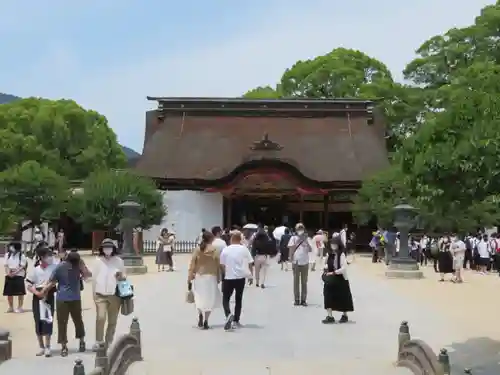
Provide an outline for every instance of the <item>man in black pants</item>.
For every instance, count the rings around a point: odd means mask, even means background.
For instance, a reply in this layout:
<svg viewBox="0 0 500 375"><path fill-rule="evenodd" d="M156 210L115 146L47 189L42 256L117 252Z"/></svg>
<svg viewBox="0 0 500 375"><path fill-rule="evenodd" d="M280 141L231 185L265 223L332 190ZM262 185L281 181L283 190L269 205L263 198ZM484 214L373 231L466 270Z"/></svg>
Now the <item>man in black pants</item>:
<svg viewBox="0 0 500 375"><path fill-rule="evenodd" d="M220 256L220 261L223 275L222 288L223 309L226 317L225 330L229 330L234 327L240 327L240 319L242 307L242 301L245 284L248 277L250 286L253 281L253 259L248 248L241 244L243 237L241 232L237 231L233 231L230 240L230 245L223 249ZM234 316L231 312L230 301L234 291L235 295L235 305Z"/></svg>

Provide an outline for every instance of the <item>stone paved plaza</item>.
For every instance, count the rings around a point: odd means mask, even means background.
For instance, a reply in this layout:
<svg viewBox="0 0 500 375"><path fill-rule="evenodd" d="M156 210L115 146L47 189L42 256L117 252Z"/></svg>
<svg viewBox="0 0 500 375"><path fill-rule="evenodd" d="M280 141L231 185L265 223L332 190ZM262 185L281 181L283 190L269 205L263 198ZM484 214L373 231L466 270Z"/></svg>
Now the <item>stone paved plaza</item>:
<svg viewBox="0 0 500 375"><path fill-rule="evenodd" d="M202 332L195 327L196 315L193 306L185 303L186 281L188 256L176 256L177 271L173 273L157 273L154 265L150 265L150 271L147 275L132 277L136 290L136 315L141 321L144 363L135 366L133 373L156 374L167 369L179 374L234 374L235 370L242 374L297 374L312 370L316 374L331 374L334 367L346 374L388 374L397 352L397 334L400 321L408 319L413 337L424 339L435 351L444 346L450 349L452 361L459 369L472 364L478 368L473 374L489 374L492 368L498 372L498 342L492 339L478 354L482 358L470 358L475 349L469 340L480 340L472 337L465 339L461 323L437 306L412 296L412 289L417 290L424 283L437 287L450 288L456 285L434 283L429 273L426 281L407 280L401 290L401 282L393 282L379 277L374 268L383 266L370 264L366 259L358 258L350 267L349 272L356 310L350 317L352 321L344 325L322 325L322 285L319 272L310 273L308 307L293 307L292 273L280 271L274 263L268 277L268 288L264 290L249 286L245 293L242 318L243 328L232 332L224 332L222 310L215 311L211 320L213 329ZM73 361L79 357L83 359L88 372L93 366L94 353L72 354L66 359L56 355L49 359L33 357L36 349L31 313L2 315L1 322L12 327L15 359L0 366L0 374L13 370L29 373L62 375L71 373ZM86 308L84 312L89 348L93 343L95 316L88 286L84 294ZM127 331L132 317L121 317L117 335ZM488 360L489 364L481 370L479 363L469 363ZM459 303L449 309L461 308Z"/></svg>

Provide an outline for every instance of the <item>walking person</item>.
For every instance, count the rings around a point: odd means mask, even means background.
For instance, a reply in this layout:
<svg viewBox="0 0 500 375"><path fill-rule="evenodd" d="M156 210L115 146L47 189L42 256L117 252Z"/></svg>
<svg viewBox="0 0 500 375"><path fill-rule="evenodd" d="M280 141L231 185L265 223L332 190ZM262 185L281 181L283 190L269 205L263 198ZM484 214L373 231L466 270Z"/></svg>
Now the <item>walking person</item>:
<svg viewBox="0 0 500 375"><path fill-rule="evenodd" d="M112 239L106 238L102 242L98 249L99 253L95 263L92 269L92 280L93 296L96 310L95 343L93 347L94 352L98 349L100 343L104 342L107 349L112 344L115 334L119 314L121 306L121 299L116 292L118 282L126 279L124 260L119 256L117 247ZM105 331L106 322L107 326Z"/></svg>
<svg viewBox="0 0 500 375"><path fill-rule="evenodd" d="M28 291L33 294L32 305L32 309L35 327L35 331L40 349L35 355L39 356L51 357L51 339L53 332L53 319L55 304L55 288L48 289L45 293L43 291L56 267L53 256L52 251L45 247L37 250L37 256L39 263L32 270L27 277L26 282Z"/></svg>
<svg viewBox="0 0 500 375"><path fill-rule="evenodd" d="M7 297L8 306L7 313L13 313L11 312L22 313L23 311L24 296L26 295L25 279L27 267L28 265L26 256L21 252L21 244L17 242L12 242L7 247L7 252L4 257L5 281L4 280L3 296ZM17 297L17 308L14 308L14 297Z"/></svg>
<svg viewBox="0 0 500 375"><path fill-rule="evenodd" d="M165 266L168 266L167 271L173 271L173 259L172 254L173 250L173 246L175 238L175 234L170 232L166 228L162 228L161 232L157 242L157 246L156 263L158 268L158 272L160 272L160 266L162 271L166 271Z"/></svg>
<svg viewBox="0 0 500 375"><path fill-rule="evenodd" d="M81 260L78 252L69 252L61 263L58 264L51 276L48 284L43 291L44 294L57 285L56 306L56 315L58 335L58 342L61 346L61 356L65 357L69 354L67 345L68 341L67 332L68 323L70 315L75 327L75 335L79 342L79 351L84 353L86 349L85 338L85 329L82 317L81 284L80 285L82 275L87 278L92 276Z"/></svg>
<svg viewBox="0 0 500 375"><path fill-rule="evenodd" d="M341 237L331 239L331 247L325 260L324 271L322 278L324 283L323 289L324 303L324 307L327 313L326 317L321 323L328 324L335 323L335 319L333 316L333 311L338 311L342 313L339 323L344 323L348 321L348 317L347 313L354 311L353 300L347 273L347 269L348 265L344 246Z"/></svg>
<svg viewBox="0 0 500 375"><path fill-rule="evenodd" d="M266 278L269 266L269 260L273 252L273 246L275 249L275 241L271 239L264 229L259 229L256 233L254 240L252 242L252 249L251 253L254 259L254 272L255 282L256 287L260 286L263 290L265 287Z"/></svg>
<svg viewBox="0 0 500 375"><path fill-rule="evenodd" d="M326 241L324 233L322 229L318 230L313 238L314 247L315 253L313 257L314 259L314 269L312 269L313 271L316 267L316 264L319 264L321 266L323 260L325 249L325 243Z"/></svg>
<svg viewBox="0 0 500 375"><path fill-rule="evenodd" d="M451 252L451 242L449 236L444 236L439 243L439 252L437 260L439 273L440 273L440 282L444 282L445 274L454 274L454 267L453 256Z"/></svg>
<svg viewBox="0 0 500 375"><path fill-rule="evenodd" d="M309 257L312 249L308 241L308 236L302 223L298 223L295 228L296 234L291 237L288 245L290 252L290 257L292 260L293 281L294 303L295 306L307 306L307 288L309 264Z"/></svg>
<svg viewBox="0 0 500 375"><path fill-rule="evenodd" d="M487 273L487 269L490 263L492 256L492 251L488 239L488 235L483 235L482 239L481 239L477 245L478 255L479 255L478 260L478 269L479 273L484 275Z"/></svg>
<svg viewBox="0 0 500 375"><path fill-rule="evenodd" d="M213 240L211 243L212 246L215 247L218 252L219 256L222 251L222 250L229 244L222 238L223 234L222 228L218 226L214 226L211 230L211 234L213 235ZM203 241L203 235L202 237L202 243Z"/></svg>
<svg viewBox="0 0 500 375"><path fill-rule="evenodd" d="M194 301L198 314L198 327L206 330L210 328L209 323L209 318L213 310L220 306L221 300L221 296L218 285L221 280L220 253L218 249L213 245L214 237L212 233L205 231L202 236L201 243L193 252L189 266L188 275L188 290L193 290Z"/></svg>
<svg viewBox="0 0 500 375"><path fill-rule="evenodd" d="M279 262L281 266L281 270L284 271L282 270L288 271L289 267L289 250L288 245L292 236L289 228L286 228L283 235L280 240L279 247Z"/></svg>
<svg viewBox="0 0 500 375"><path fill-rule="evenodd" d="M222 252L220 258L220 262L223 274L222 289L222 299L223 307L226 318L224 329L229 330L234 327L241 327L240 320L242 308L242 302L246 279L248 280L250 286L253 281L253 259L249 249L245 246L241 244L243 240L243 234L239 231L233 231L231 235L230 244ZM231 313L230 302L233 293L235 293L235 302L234 315Z"/></svg>

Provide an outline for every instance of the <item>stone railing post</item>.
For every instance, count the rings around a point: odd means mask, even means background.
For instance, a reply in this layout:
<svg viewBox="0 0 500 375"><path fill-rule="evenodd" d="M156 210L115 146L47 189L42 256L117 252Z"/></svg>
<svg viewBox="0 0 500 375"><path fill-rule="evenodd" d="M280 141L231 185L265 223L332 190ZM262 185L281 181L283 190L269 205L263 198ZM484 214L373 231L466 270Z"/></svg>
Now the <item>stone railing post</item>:
<svg viewBox="0 0 500 375"><path fill-rule="evenodd" d="M140 355L141 353L141 360L142 358L142 353L141 334L141 330L138 318L136 317L134 317L130 326L130 334L134 337L135 337L138 343L139 349L141 350Z"/></svg>
<svg viewBox="0 0 500 375"><path fill-rule="evenodd" d="M12 358L12 342L10 338L10 333L9 331L4 329L0 329L0 363L1 363L8 360Z"/></svg>
<svg viewBox="0 0 500 375"><path fill-rule="evenodd" d="M98 342L98 347L96 352L95 363L95 367L97 368L101 368L102 370L103 375L107 375L109 370L109 362L107 354L107 350L106 346L104 342L100 342L99 344Z"/></svg>
<svg viewBox="0 0 500 375"><path fill-rule="evenodd" d="M446 375L450 375L450 361L449 356L447 350L443 348L444 349L441 349L439 354L438 357L438 361L441 365L443 370L443 374Z"/></svg>
<svg viewBox="0 0 500 375"><path fill-rule="evenodd" d="M73 369L73 375L85 375L85 369L83 363L84 362L80 359L76 359L75 362Z"/></svg>
<svg viewBox="0 0 500 375"><path fill-rule="evenodd" d="M403 345L408 341L411 339L408 322L407 321L403 321L400 325L398 336L398 360L399 358L399 354L401 353Z"/></svg>

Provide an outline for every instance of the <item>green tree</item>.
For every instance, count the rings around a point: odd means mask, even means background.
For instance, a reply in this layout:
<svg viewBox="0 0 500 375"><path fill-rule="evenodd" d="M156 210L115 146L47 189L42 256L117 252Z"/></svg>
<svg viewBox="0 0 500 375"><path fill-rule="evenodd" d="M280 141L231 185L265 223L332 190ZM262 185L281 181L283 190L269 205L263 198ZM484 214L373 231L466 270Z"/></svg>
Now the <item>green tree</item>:
<svg viewBox="0 0 500 375"><path fill-rule="evenodd" d="M498 204L500 200L500 161L498 157L500 146L500 120L498 113L500 106L500 66L492 62L478 62L456 72L450 80L449 84L436 89L435 93L446 110L429 112L415 135L406 139L401 148L395 155L392 171L378 175L365 182L360 192L358 208L367 207L369 211L382 217L387 208L385 202L392 204L393 198L407 198L413 204L419 208L423 222L427 227L445 230L473 230L478 227L496 224L500 219Z"/></svg>
<svg viewBox="0 0 500 375"><path fill-rule="evenodd" d="M281 94L279 90L280 89L273 89L272 87L268 86L260 86L258 87L253 89L246 92L243 96L243 98L250 99L277 99L281 98Z"/></svg>
<svg viewBox="0 0 500 375"><path fill-rule="evenodd" d="M166 208L163 204L163 195L157 190L153 181L147 178L139 176L129 171L101 171L90 175L82 184L80 193L75 194L70 206L70 214L78 220L88 230L100 230L111 231L118 227L123 216L119 205L125 201L132 199L141 205L139 220L139 227L147 229L156 224L160 224L166 213Z"/></svg>
<svg viewBox="0 0 500 375"><path fill-rule="evenodd" d="M50 221L59 217L60 212L64 211L69 197L69 187L68 180L50 169L34 161L28 161L8 169L0 173L0 194L2 202L2 214L0 215L5 225L10 224L6 221L17 221L19 224L21 220L26 219L30 220L33 224L37 224L43 221Z"/></svg>
<svg viewBox="0 0 500 375"><path fill-rule="evenodd" d="M11 103L0 105L0 171L30 160L35 160L60 175L72 179L82 179L88 176L92 171L113 168L123 168L126 164L126 159L121 147L117 144L116 136L109 126L105 117L94 111L84 109L71 100L51 100L34 98L15 101Z"/></svg>
<svg viewBox="0 0 500 375"><path fill-rule="evenodd" d="M422 111L424 103L421 89L399 84L394 81L391 73L385 64L357 50L338 48L325 55L317 57L311 60L299 61L284 72L279 85L282 96L319 99L352 98L364 99L377 101L377 106L384 116L388 124L388 145L390 150L397 149L403 140L417 129L419 115Z"/></svg>

